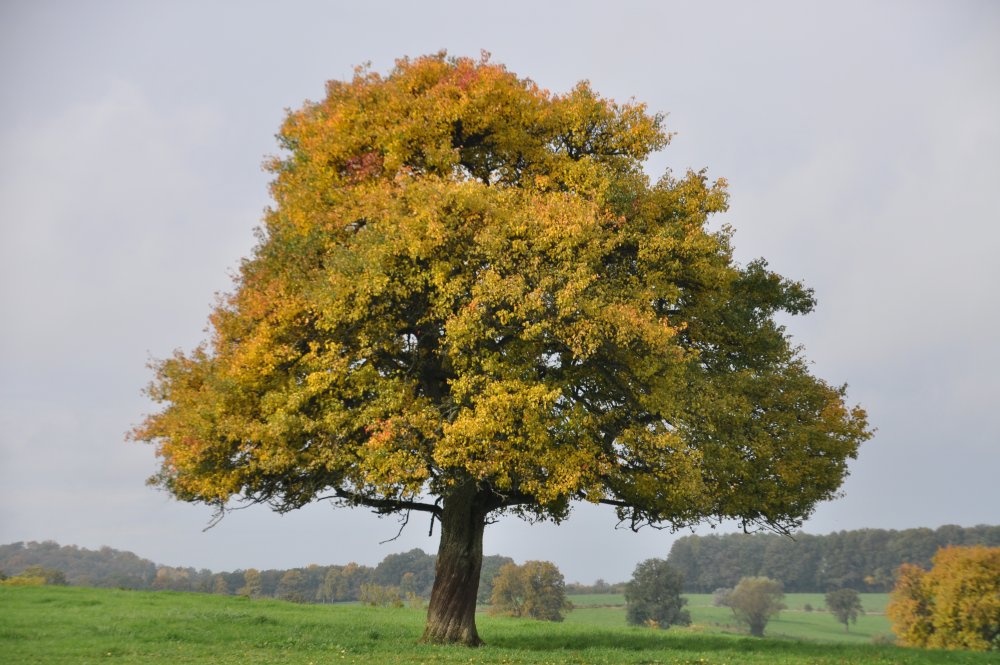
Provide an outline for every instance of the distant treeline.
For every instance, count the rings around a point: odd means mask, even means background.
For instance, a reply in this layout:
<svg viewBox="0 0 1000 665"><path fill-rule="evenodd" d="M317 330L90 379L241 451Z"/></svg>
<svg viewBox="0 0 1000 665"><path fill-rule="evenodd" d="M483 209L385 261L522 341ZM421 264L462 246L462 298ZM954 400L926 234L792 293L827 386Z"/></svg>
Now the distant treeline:
<svg viewBox="0 0 1000 665"><path fill-rule="evenodd" d="M429 597L434 578L436 558L418 549L386 556L375 568L355 563L323 566L315 565L285 570L242 570L219 572L203 569L162 566L129 552L118 551L109 547L93 550L46 541L0 545L0 572L12 577L33 566L62 572L68 584L79 586L105 587L144 590L169 590L279 598L301 602L333 603L363 600L374 588L387 589L401 596ZM489 602L493 579L503 564L514 562L510 557L494 555L484 557L479 596L481 602Z"/></svg>
<svg viewBox="0 0 1000 665"><path fill-rule="evenodd" d="M937 549L950 545L1000 546L1000 526L957 527L951 525L933 529L843 531L827 535L796 534L793 538L771 534L686 536L676 540L667 559L683 576L685 593L711 593L718 589L734 587L744 576L765 576L782 581L786 592L824 592L840 588L881 593L892 589L896 569L905 562L928 568ZM14 576L33 566L63 573L70 585L151 590L170 590L280 598L302 602L332 603L363 600L376 591L388 590L400 598L429 597L435 574L435 557L418 549L387 556L375 567L351 563L343 565L312 565L300 568L222 572L159 565L134 554L105 547L93 550L46 541L0 545L0 574ZM496 555L484 557L478 598L481 603L489 602L494 578L504 564L514 562L510 557ZM566 593L621 593L624 582L612 584L599 580L592 585L568 583Z"/></svg>
<svg viewBox="0 0 1000 665"><path fill-rule="evenodd" d="M667 560L684 576L684 591L691 593L709 593L722 588L733 588L744 576L764 576L783 581L785 592L824 592L841 588L870 592L885 592L893 589L895 570L905 562L929 568L933 556L939 548L951 545L975 545L1000 546L1000 526L963 527L948 525L936 529L920 528L897 531L872 529L844 531L827 535L796 534L793 538L774 534L686 536L674 542Z"/></svg>

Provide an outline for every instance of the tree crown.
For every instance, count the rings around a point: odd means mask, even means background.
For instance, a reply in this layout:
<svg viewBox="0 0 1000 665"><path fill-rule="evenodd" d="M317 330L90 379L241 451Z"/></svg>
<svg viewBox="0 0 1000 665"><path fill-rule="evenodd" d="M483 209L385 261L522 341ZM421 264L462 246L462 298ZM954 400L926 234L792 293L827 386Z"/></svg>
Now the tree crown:
<svg viewBox="0 0 1000 665"><path fill-rule="evenodd" d="M561 520L575 499L612 504L630 525L665 524L676 527L724 517L784 530L800 524L817 502L834 496L861 441L869 436L864 411L844 405L844 390L814 378L774 315L806 313L815 305L811 290L769 271L763 259L742 267L733 262L730 230L710 230L707 220L727 207L726 183L692 172L651 183L641 170L643 159L669 142L661 118L637 103L618 104L600 97L585 82L558 96L494 63L439 55L400 60L386 77L360 68L351 81L328 83L326 98L289 113L278 137L284 153L270 162L274 207L266 213L255 252L240 266L233 292L222 298L210 316L211 341L157 363L149 394L163 406L134 430L133 438L155 443L162 465L153 481L182 499L223 506L237 496L288 511L325 496L383 511L441 509L424 499L474 484L486 512L507 510Z"/></svg>

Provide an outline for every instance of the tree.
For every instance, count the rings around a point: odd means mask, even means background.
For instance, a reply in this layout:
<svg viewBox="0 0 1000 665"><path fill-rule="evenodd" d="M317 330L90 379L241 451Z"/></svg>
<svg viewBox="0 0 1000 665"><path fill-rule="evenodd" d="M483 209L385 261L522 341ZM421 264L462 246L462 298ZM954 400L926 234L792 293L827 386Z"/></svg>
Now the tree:
<svg viewBox="0 0 1000 665"><path fill-rule="evenodd" d="M904 645L932 648L962 648L976 650L1000 650L1000 547L944 547L934 556L932 569L928 572L915 565L904 565L898 570L896 586L891 595L886 612L892 623L893 630Z"/></svg>
<svg viewBox="0 0 1000 665"><path fill-rule="evenodd" d="M911 564L904 564L897 570L897 579L895 587L890 595L890 601L886 609L886 613L892 623L892 629L902 644L910 646L926 646L930 635L933 631L932 620L932 600L929 595L924 580L926 572L918 566Z"/></svg>
<svg viewBox="0 0 1000 665"><path fill-rule="evenodd" d="M811 311L813 292L768 270L766 262L734 263L729 229L710 230L707 220L727 207L726 183L692 172L651 184L641 167L646 157L668 143L661 116L601 98L585 82L558 96L494 63L439 55L400 60L387 77L360 68L352 80L329 82L325 99L289 113L278 136L284 153L270 162L274 207L266 212L257 245L210 316L210 342L155 363L149 394L160 406L130 436L154 444L162 466L151 482L184 501L205 502L222 514L232 502L265 503L282 512L325 499L386 514L421 512L440 524L440 541L424 641L480 644L474 616L485 525L504 513L561 522L575 500L611 505L634 530L646 524L680 527L721 518L784 531L799 525L818 501L834 497L860 442L869 436L864 410L845 406L845 391L815 377L774 316Z"/></svg>
<svg viewBox="0 0 1000 665"><path fill-rule="evenodd" d="M857 591L853 589L845 588L829 592L825 596L825 602L828 609L836 616L837 620L845 625L845 631L849 632L849 623L856 623L858 614L864 614L864 610L859 596Z"/></svg>
<svg viewBox="0 0 1000 665"><path fill-rule="evenodd" d="M252 598L258 598L262 593L262 581L260 572L253 568L249 568L244 573L244 585L236 592L240 595Z"/></svg>
<svg viewBox="0 0 1000 665"><path fill-rule="evenodd" d="M322 602L340 602L360 599L362 585L369 584L374 572L369 568L352 562L344 566L333 566L329 568L317 596Z"/></svg>
<svg viewBox="0 0 1000 665"><path fill-rule="evenodd" d="M399 586L387 586L371 583L361 585L358 598L361 603L367 605L374 607L404 607L403 598Z"/></svg>
<svg viewBox="0 0 1000 665"><path fill-rule="evenodd" d="M494 580L491 598L491 613L519 617L523 616L541 620L554 621L563 621L562 611L572 607L566 598L564 577L554 563L542 561L529 561L522 565L508 564L503 566Z"/></svg>
<svg viewBox="0 0 1000 665"><path fill-rule="evenodd" d="M781 582L765 577L744 577L728 596L723 601L726 606L730 607L738 621L747 625L751 634L756 637L763 637L765 627L769 620L786 607L783 602L784 594Z"/></svg>
<svg viewBox="0 0 1000 665"><path fill-rule="evenodd" d="M278 598L292 602L305 603L308 596L306 592L305 577L300 569L290 569L283 574L277 588L276 594Z"/></svg>
<svg viewBox="0 0 1000 665"><path fill-rule="evenodd" d="M649 559L637 565L631 580L625 586L626 612L626 620L631 625L649 625L654 622L659 628L667 628L671 625L689 625L691 621L689 612L683 608L687 601L680 596L684 579L663 559Z"/></svg>
<svg viewBox="0 0 1000 665"><path fill-rule="evenodd" d="M212 579L212 593L223 595L229 595L229 587L224 576L220 574L215 574Z"/></svg>
<svg viewBox="0 0 1000 665"><path fill-rule="evenodd" d="M376 584L387 586L399 586L404 594L408 591L425 597L430 594L434 580L435 560L433 556L427 554L419 549L413 549L408 552L388 555L378 564L372 575L372 581ZM407 574L411 574L411 578L408 583L408 587L404 588L403 579Z"/></svg>

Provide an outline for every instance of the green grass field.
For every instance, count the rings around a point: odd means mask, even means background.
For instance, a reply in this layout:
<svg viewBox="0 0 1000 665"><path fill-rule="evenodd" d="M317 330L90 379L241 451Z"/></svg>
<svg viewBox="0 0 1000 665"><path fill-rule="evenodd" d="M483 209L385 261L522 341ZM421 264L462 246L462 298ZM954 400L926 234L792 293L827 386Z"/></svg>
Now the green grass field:
<svg viewBox="0 0 1000 665"><path fill-rule="evenodd" d="M478 649L418 645L425 612L413 609L379 609L350 605L320 606L197 594L104 590L69 587L0 588L0 663L209 663L272 664L370 663L611 664L733 665L743 663L790 665L918 665L936 663L995 664L996 654L926 651L858 643L843 639L843 628L826 613L790 611L768 626L769 638L753 639L728 632L708 597L692 596L689 603L695 623L690 628L662 630L624 626L624 608L612 599L598 597L576 610L561 624L480 615L479 629L488 646ZM852 626L851 639L864 643L883 625L864 626L862 620L885 618L871 614ZM788 605L793 608L796 597L790 596ZM580 606L583 596L573 597Z"/></svg>
<svg viewBox="0 0 1000 665"><path fill-rule="evenodd" d="M866 613L847 629L830 614L820 610L825 604L824 594L787 594L785 601L787 609L769 623L766 632L768 636L833 643L856 644L870 644L877 636L890 637L892 632L884 613L889 594L860 594ZM566 622L611 628L625 625L624 596L613 594L583 594L569 596L576 609L567 615ZM676 631L695 632L699 634L745 634L745 629L736 623L730 610L713 606L711 594L686 594L687 606L692 616L693 626L687 629L671 628ZM812 607L813 611L806 611L806 606Z"/></svg>

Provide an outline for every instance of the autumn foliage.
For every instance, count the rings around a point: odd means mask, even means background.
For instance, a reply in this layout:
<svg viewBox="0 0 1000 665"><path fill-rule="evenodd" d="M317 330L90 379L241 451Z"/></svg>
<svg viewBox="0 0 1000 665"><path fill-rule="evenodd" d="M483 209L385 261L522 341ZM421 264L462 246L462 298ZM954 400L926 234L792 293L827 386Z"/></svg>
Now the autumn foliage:
<svg viewBox="0 0 1000 665"><path fill-rule="evenodd" d="M490 603L490 613L518 617L528 617L541 620L554 621L562 621L564 611L573 607L566 598L564 576L553 563L545 561L528 561L521 565L510 563L500 568L498 575L494 578Z"/></svg>
<svg viewBox="0 0 1000 665"><path fill-rule="evenodd" d="M442 541L426 639L477 644L474 615L484 525L502 512L561 521L575 500L612 505L624 523L681 526L728 518L781 530L799 525L817 502L835 496L858 445L869 435L863 410L845 405L843 389L817 379L774 316L809 312L815 302L808 288L769 271L763 259L741 267L733 261L729 229L711 230L708 219L728 206L725 184L694 172L649 183L641 163L668 142L662 119L639 104L604 100L585 83L556 95L494 63L437 55L399 62L387 77L360 68L352 80L329 82L326 98L289 113L279 135L283 153L272 161L274 206L265 216L258 246L210 317L211 340L158 363L150 395L163 406L136 428L133 438L153 443L163 464L153 481L182 500L206 502L222 510L233 500L267 503L282 512L325 498L386 513L420 511L440 521Z"/></svg>
<svg viewBox="0 0 1000 665"><path fill-rule="evenodd" d="M900 642L905 645L932 648L960 648L976 650L1000 650L1000 547L950 547L941 549L935 557L930 571L911 565L901 566L887 612Z"/></svg>

